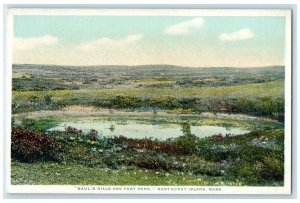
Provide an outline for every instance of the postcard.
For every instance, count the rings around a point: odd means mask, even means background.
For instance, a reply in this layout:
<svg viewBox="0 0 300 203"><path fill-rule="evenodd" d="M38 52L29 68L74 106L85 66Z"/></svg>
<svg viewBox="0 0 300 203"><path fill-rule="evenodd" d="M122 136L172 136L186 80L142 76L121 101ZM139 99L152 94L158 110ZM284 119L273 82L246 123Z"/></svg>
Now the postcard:
<svg viewBox="0 0 300 203"><path fill-rule="evenodd" d="M6 119L10 123L6 127L6 186L9 193L117 194L291 194L291 11L287 9L107 9L9 8L7 14L6 52L7 60L7 100Z"/></svg>

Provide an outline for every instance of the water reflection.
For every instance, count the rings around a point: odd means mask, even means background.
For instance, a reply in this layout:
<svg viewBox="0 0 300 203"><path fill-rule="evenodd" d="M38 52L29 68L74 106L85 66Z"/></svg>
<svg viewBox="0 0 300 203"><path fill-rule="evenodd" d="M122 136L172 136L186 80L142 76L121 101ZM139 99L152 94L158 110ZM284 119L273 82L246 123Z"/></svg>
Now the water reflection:
<svg viewBox="0 0 300 203"><path fill-rule="evenodd" d="M110 131L113 132L114 132L115 128L116 127L112 124L109 128Z"/></svg>
<svg viewBox="0 0 300 203"><path fill-rule="evenodd" d="M191 136L192 135L191 130L191 125L187 122L183 123L181 125L182 130L181 128L181 132L182 131L184 136Z"/></svg>

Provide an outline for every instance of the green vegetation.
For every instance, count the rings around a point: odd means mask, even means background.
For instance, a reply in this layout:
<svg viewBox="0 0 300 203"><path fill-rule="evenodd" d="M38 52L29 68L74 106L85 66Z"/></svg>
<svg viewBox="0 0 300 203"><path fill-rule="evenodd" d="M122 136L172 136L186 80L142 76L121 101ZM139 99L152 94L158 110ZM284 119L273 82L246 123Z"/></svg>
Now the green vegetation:
<svg viewBox="0 0 300 203"><path fill-rule="evenodd" d="M26 118L28 119L23 119L19 122L22 122L24 127L25 125L26 127L26 129L37 130L46 130L52 127L58 122L57 118L48 118L36 119L32 119ZM14 124L15 121L13 119L12 123Z"/></svg>
<svg viewBox="0 0 300 203"><path fill-rule="evenodd" d="M210 185L223 185L238 186L242 185L242 182L238 180L232 181L227 181L220 177L209 177L197 176L190 174L185 174L173 172L167 173L157 171L137 169L134 168L130 169L122 169L114 170L107 168L89 167L73 163L65 163L61 164L49 162L43 163L42 162L31 164L12 161L12 184L21 185L55 185L59 184L64 185L151 185L155 186L166 185L174 186L179 185L193 186ZM34 176L30 174L32 173L36 174ZM32 172L28 173L28 171Z"/></svg>
<svg viewBox="0 0 300 203"><path fill-rule="evenodd" d="M283 89L283 82L279 81L270 83L247 85L220 87L202 88L182 88L178 89L142 88L124 89L120 88L116 89L80 90L73 91L69 90L58 90L38 92L33 91L17 92L13 92L13 113L47 109L56 110L71 105L80 105L93 106L101 108L128 109L134 109L147 110L154 109L169 110L184 109L194 112L213 112L240 113L264 116L269 116L283 121L284 108ZM124 94L126 91L126 97Z"/></svg>
<svg viewBox="0 0 300 203"><path fill-rule="evenodd" d="M79 105L92 106L100 108L127 109L163 111L173 111L177 109L183 109L180 111L199 112L212 112L241 113L259 116L266 116L283 121L284 107L284 67L251 68L247 69L229 68L191 68L171 66L151 66L129 67L118 66L114 67L67 67L24 65L14 65L15 74L28 76L13 79L13 98L12 109L14 113L44 110L56 110L72 105Z"/></svg>
<svg viewBox="0 0 300 203"><path fill-rule="evenodd" d="M188 133L181 137L164 141L145 139L132 139L121 137L95 139L92 135L93 131L86 135L74 128L69 128L63 132L53 132L48 135L38 132L13 127L13 136L22 135L22 143L26 143L23 132L52 139L55 154L41 162L37 157L43 149L32 151L35 145L30 146L29 153L18 154L13 160L19 160L25 163L13 161L12 168L12 179L15 184L75 184L86 184L94 177L90 183L101 184L114 174L114 180L107 182L114 185L131 183L153 185L159 184L190 185L217 185L225 182L234 185L282 185L283 179L283 142L284 138L282 130L263 131L255 131L248 134L234 137L218 135L203 139L198 138ZM34 178L28 175L23 176L22 171L27 168L35 172ZM139 178L140 172L148 170L149 176L144 176L152 179L151 181L144 178ZM12 147L19 140L13 139ZM28 155L34 157L34 159L28 159ZM36 163L25 164L32 161Z"/></svg>
<svg viewBox="0 0 300 203"><path fill-rule="evenodd" d="M220 185L282 186L284 173L284 67L280 66L242 69L236 68L193 68L158 65L132 67L124 66L69 67L38 65L13 65L14 77L12 81L12 155L11 172L12 184L31 184L116 185ZM86 133L72 126L66 127L65 131L47 131L63 118L76 119L74 115L60 115L64 109L81 106L95 111L105 109L112 112L120 111L129 113L117 119L139 119L146 122L182 124L183 136L166 140L142 139L132 139L121 136L108 138L100 135L93 129ZM230 127L239 127L252 130L250 133L236 136L216 134L201 139L191 133L191 125L216 125ZM202 112L218 113L243 114L262 117L255 121L212 117L204 119L196 116ZM30 117L28 112L44 113L43 117ZM135 112L142 115L130 115L129 112ZM170 116L160 116L169 112ZM44 110L51 113L50 118ZM152 112L150 116L146 112Z"/></svg>

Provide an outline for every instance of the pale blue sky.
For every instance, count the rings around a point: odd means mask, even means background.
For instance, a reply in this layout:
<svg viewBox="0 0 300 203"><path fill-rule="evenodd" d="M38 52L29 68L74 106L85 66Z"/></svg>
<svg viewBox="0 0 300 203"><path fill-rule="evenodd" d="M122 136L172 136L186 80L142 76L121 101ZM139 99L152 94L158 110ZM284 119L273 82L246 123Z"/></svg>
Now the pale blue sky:
<svg viewBox="0 0 300 203"><path fill-rule="evenodd" d="M283 65L285 57L285 17L237 17L207 16L203 17L191 16L14 16L14 44L13 63L53 64L70 65L117 65L168 64L197 67L235 66L242 67L277 65Z"/></svg>

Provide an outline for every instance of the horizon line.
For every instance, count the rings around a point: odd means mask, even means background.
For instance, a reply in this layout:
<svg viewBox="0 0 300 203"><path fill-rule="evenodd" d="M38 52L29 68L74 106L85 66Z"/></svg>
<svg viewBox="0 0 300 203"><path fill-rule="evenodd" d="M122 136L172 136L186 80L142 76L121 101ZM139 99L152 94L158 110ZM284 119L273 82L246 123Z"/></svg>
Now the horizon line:
<svg viewBox="0 0 300 203"><path fill-rule="evenodd" d="M109 66L121 66L130 67L149 66L172 66L184 68L261 68L276 67L281 66L285 67L285 65L281 65L277 64L278 65L259 66L187 66L168 64L150 64L132 65L126 65L122 64L116 65L117 64L111 65L99 65L101 64L95 65L69 65L51 64L40 64L22 63L13 63L11 64L12 66L17 65L32 65L49 66L53 66L72 67L86 67Z"/></svg>

